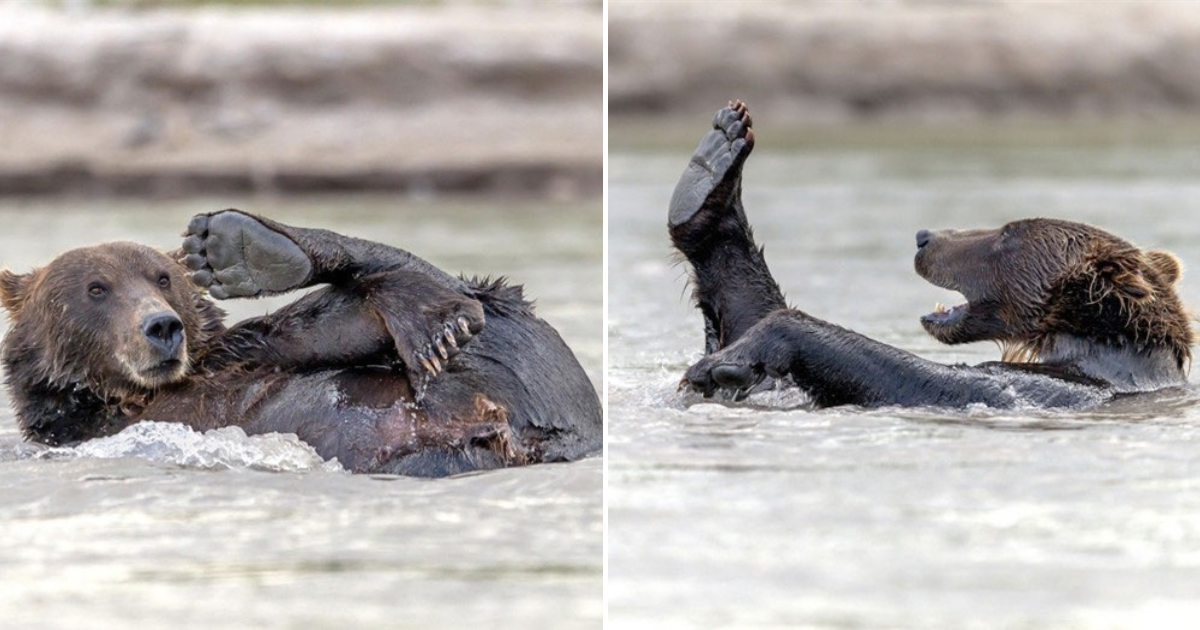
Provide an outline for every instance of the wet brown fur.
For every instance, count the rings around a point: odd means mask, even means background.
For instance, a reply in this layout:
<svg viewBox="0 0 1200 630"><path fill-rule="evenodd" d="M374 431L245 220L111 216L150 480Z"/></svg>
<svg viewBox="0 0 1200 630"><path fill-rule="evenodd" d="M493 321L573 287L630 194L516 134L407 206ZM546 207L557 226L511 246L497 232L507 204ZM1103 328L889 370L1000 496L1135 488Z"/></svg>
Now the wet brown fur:
<svg viewBox="0 0 1200 630"><path fill-rule="evenodd" d="M3 343L3 364L21 428L27 438L55 445L111 434L143 418L178 421L202 430L229 425L246 425L257 410L296 384L292 374L229 359L230 350L217 342L226 330L222 321L225 313L192 287L184 268L165 254L134 243L109 243L68 251L45 266L24 274L0 270L0 302L9 314L11 325ZM372 448L374 443L391 445L380 449L368 468L403 453L441 447L490 451L502 465L521 465L537 459L536 446L523 444L512 437L505 408L480 394L455 407L429 411L415 408L413 390L404 376L379 370L345 377L347 395L361 407L377 410L377 421L358 435L363 448ZM146 342L139 325L140 312L159 307L173 311L183 323L187 351L183 369L159 382L140 382L118 358ZM284 414L311 415L310 427L326 421L321 409L311 405ZM113 289L108 299L92 299L88 287L98 281ZM140 311L124 296L137 294ZM165 276L168 287L158 284Z"/></svg>
<svg viewBox="0 0 1200 630"><path fill-rule="evenodd" d="M4 360L22 366L19 370L8 370L9 379L40 381L63 387L83 384L118 404L139 408L156 387L138 381L117 363L122 350L143 342L135 309L130 304L111 299L91 300L88 286L99 281L109 288L137 286L139 298L159 309L173 311L183 323L187 350L182 372L188 372L191 364L201 359L211 340L225 330L222 322L225 312L194 290L183 268L166 256L135 243L116 242L97 247L67 251L46 266L22 275L0 270L0 301L8 312L12 326L5 339ZM170 281L166 288L156 284L164 274Z"/></svg>
<svg viewBox="0 0 1200 630"><path fill-rule="evenodd" d="M934 336L950 344L989 339L1000 343L1003 362L1037 362L1057 336L1067 334L1111 347L1129 347L1135 350L1162 349L1171 353L1180 369L1186 370L1191 360L1191 345L1196 341L1190 317L1173 287L1182 275L1182 264L1173 254L1163 251L1144 251L1105 231L1084 224L1048 219L1019 220L996 230L945 231L934 234L929 244L917 254L917 271L936 285L962 292L968 298L972 310L986 311L989 304L998 321L994 326L979 325L974 338L959 334L964 325L944 327L926 326Z"/></svg>

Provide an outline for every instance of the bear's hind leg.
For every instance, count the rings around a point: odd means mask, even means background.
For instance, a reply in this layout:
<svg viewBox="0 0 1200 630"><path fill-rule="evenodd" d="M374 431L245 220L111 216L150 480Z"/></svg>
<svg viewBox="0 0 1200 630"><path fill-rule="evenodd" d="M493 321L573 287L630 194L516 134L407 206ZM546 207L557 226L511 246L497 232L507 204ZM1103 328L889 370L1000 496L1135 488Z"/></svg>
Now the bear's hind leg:
<svg viewBox="0 0 1200 630"><path fill-rule="evenodd" d="M220 299L274 295L322 283L344 286L353 284L366 275L389 271L402 271L425 275L432 281L452 291L466 292L466 284L411 253L391 246L346 236L326 230L294 227L231 209L194 217L189 224L182 247L182 263L193 271L196 284L207 288L213 297Z"/></svg>
<svg viewBox="0 0 1200 630"><path fill-rule="evenodd" d="M668 222L672 242L692 266L695 298L705 318L707 354L734 342L748 329L769 313L786 306L782 295L766 264L762 249L757 246L741 202L741 175L743 166L754 145L752 123L746 106L739 101L717 112L713 121L713 129L701 141L677 185L671 199Z"/></svg>

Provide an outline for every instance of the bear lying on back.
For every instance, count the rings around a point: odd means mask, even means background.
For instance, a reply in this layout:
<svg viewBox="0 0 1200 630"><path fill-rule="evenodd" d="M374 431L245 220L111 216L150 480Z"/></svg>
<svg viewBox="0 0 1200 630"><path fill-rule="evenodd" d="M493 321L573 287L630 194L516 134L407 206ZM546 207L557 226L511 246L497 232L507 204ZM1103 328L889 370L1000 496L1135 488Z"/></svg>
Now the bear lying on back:
<svg viewBox="0 0 1200 630"><path fill-rule="evenodd" d="M918 231L915 263L918 273L937 286L963 293L966 303L922 316L922 326L939 341L950 344L992 340L1003 346L1003 362L973 366L937 364L788 307L754 237L742 203L742 170L756 139L747 107L739 101L719 111L682 174L670 202L668 227L673 243L691 265L696 301L706 324L706 356L688 369L683 383L709 396L720 388L742 398L767 377L788 377L822 406L849 404L964 407L968 405L1074 407L1093 405L1119 395L1185 385L1194 337L1190 317L1174 290L1182 269L1176 257L1168 252L1143 250L1101 229L1075 222L1041 218L1015 221L996 229Z"/></svg>
<svg viewBox="0 0 1200 630"><path fill-rule="evenodd" d="M572 460L600 449L601 421L599 399L580 365L556 332L535 314L519 288L496 282L455 278L405 251L321 230L295 228L233 210L193 218L178 260L136 243L109 243L73 250L26 274L0 271L0 299L12 322L2 346L6 380L24 437L53 446L114 434L137 420L180 422L201 430L236 425L250 433L291 432L351 471L433 476L538 462ZM221 299L279 294L319 284L327 285L270 314L224 327L223 314L196 286Z"/></svg>

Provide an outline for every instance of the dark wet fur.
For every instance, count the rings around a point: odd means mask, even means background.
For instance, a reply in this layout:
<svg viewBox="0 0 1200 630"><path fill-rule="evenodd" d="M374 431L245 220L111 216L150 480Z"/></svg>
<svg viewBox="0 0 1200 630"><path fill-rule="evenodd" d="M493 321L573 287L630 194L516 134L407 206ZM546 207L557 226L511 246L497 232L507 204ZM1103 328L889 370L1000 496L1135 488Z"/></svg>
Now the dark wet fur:
<svg viewBox="0 0 1200 630"><path fill-rule="evenodd" d="M501 281L455 278L402 250L321 230L300 229L239 213L232 226L252 239L266 229L297 245L277 244L265 254L286 262L300 254L311 260L311 274L302 263L271 277L271 267L239 275L213 270L204 253L208 216L194 221L185 251L190 269L213 285L226 277L230 297L262 294L330 283L273 313L223 328L223 312L190 288L185 269L161 253L132 244L106 268L111 284L140 287L145 303L180 314L188 342L191 371L179 379L146 388L122 374L123 368L105 358L126 351L112 331L132 323L126 303L90 301L79 285L97 257L113 258L110 244L77 250L30 274L0 273L0 296L14 321L2 348L6 377L25 436L49 444L67 444L114 433L139 419L182 422L201 430L234 425L254 434L276 431L295 433L325 458L336 458L350 471L432 476L540 462L574 460L600 449L601 409L593 386L557 332L537 316L519 288ZM170 269L171 290L157 289L141 280L149 267ZM98 307L113 311L104 319L93 316ZM423 365L436 357L436 374ZM66 310L55 307L64 300L74 300Z"/></svg>
<svg viewBox="0 0 1200 630"><path fill-rule="evenodd" d="M672 195L668 226L672 241L691 266L695 301L704 318L707 356L687 370L683 384L708 396L723 390L739 400L768 377L788 377L809 393L816 405L993 406L1086 407L1123 394L1184 384L1194 337L1189 318L1173 289L1181 268L1175 257L1165 252L1144 252L1099 228L1046 218L1019 221L995 230L920 232L916 269L934 284L964 293L970 306L923 318L926 329L944 343L961 343L988 340L1003 344L1007 361L973 366L937 364L787 307L753 234L741 203L741 168L754 143L746 106L739 101L718 112Z"/></svg>

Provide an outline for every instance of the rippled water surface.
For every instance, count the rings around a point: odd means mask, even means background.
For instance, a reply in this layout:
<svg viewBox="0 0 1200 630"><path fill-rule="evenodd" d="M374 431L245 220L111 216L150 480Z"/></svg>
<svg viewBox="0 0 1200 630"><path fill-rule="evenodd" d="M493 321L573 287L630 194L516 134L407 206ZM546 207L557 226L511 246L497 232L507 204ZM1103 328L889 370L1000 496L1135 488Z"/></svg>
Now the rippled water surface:
<svg viewBox="0 0 1200 630"><path fill-rule="evenodd" d="M795 391L758 394L734 407L676 392L679 377L703 350L701 316L689 306L683 266L673 265L665 228L667 202L690 148L614 153L610 194L609 602L611 627L1026 628L1186 628L1200 617L1200 392L1194 387L1126 400L1089 412L808 409ZM1144 246L1173 250L1194 267L1200 264L1200 150L1193 144L1122 139L1022 145L923 144L918 133L902 143L861 140L853 146L772 146L769 121L756 119L760 141L745 178L747 211L789 302L819 316L939 361L975 363L999 358L994 345L942 347L922 332L917 319L937 302L957 303L962 297L927 284L913 272L914 234L920 228L995 226L1016 217L1051 216L1097 223ZM1184 302L1200 306L1200 277L1192 273L1180 282Z"/></svg>
<svg viewBox="0 0 1200 630"><path fill-rule="evenodd" d="M535 466L436 480L355 476L325 462L292 436L248 436L233 428L202 435L176 425L144 424L74 449L47 449L21 442L6 395L0 398L0 628L274 628L599 627L602 616L602 461L598 456L571 464ZM0 263L23 270L72 247L123 238L169 249L192 214L234 205L292 223L321 227L402 246L449 270L507 276L524 283L540 314L558 328L598 387L601 381L601 226L600 203L424 202L378 197L335 197L303 200L202 200L179 202L0 202ZM225 303L234 318L264 313L282 299Z"/></svg>

